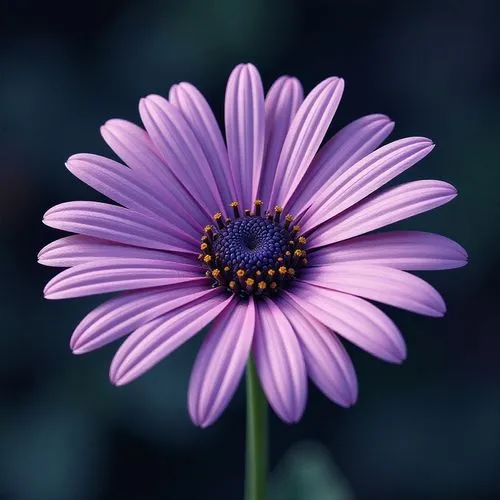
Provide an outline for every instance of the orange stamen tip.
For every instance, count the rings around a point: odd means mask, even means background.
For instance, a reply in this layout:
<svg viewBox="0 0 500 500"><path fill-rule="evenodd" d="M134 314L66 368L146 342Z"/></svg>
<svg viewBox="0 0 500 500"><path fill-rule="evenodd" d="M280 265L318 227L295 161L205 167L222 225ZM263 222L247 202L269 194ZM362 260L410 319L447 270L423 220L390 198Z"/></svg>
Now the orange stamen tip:
<svg viewBox="0 0 500 500"><path fill-rule="evenodd" d="M274 210L276 211L274 212L281 213L283 212L283 208L279 206L275 206Z"/></svg>
<svg viewBox="0 0 500 500"><path fill-rule="evenodd" d="M230 289L234 289L236 286L236 282L234 281L230 281L229 283L229 287Z"/></svg>
<svg viewBox="0 0 500 500"><path fill-rule="evenodd" d="M278 270L279 273L283 275L286 274L287 270L288 269L284 266L280 266Z"/></svg>
<svg viewBox="0 0 500 500"><path fill-rule="evenodd" d="M288 274L292 276L296 275L295 274L295 269L293 268L288 268Z"/></svg>
<svg viewBox="0 0 500 500"><path fill-rule="evenodd" d="M236 275L240 278L241 278L245 275L245 271L243 269L239 269L238 271L237 269Z"/></svg>
<svg viewBox="0 0 500 500"><path fill-rule="evenodd" d="M251 278L247 278L245 282L247 286L251 287L255 284L255 280Z"/></svg>
<svg viewBox="0 0 500 500"><path fill-rule="evenodd" d="M267 285L266 282L262 281L261 280L258 284L258 288L262 290L266 289Z"/></svg>
<svg viewBox="0 0 500 500"><path fill-rule="evenodd" d="M256 199L254 203L255 205L256 206L261 206L263 205L263 201L259 199L257 199L257 201Z"/></svg>
<svg viewBox="0 0 500 500"><path fill-rule="evenodd" d="M200 245L200 249L202 250L206 250L208 247L209 246L205 243L203 243Z"/></svg>
<svg viewBox="0 0 500 500"><path fill-rule="evenodd" d="M204 262L208 264L209 263L211 262L212 258L210 255L205 255L203 258Z"/></svg>

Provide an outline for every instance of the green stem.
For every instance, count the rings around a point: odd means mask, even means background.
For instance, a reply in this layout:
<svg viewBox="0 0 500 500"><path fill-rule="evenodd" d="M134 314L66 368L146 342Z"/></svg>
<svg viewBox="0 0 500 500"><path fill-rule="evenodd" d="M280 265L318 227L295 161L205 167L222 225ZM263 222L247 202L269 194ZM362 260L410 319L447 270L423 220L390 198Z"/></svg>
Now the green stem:
<svg viewBox="0 0 500 500"><path fill-rule="evenodd" d="M264 394L261 388L253 361L249 360L246 371L247 393L247 410L246 463L245 488L245 500L267 500L267 466L268 458L267 425L267 402Z"/></svg>

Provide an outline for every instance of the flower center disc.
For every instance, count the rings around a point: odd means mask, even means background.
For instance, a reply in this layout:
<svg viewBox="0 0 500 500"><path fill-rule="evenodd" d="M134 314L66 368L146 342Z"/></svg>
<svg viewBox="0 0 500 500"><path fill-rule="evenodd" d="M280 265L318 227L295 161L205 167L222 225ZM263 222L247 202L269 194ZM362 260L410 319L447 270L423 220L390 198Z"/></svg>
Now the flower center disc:
<svg viewBox="0 0 500 500"><path fill-rule="evenodd" d="M206 226L201 246L202 253L199 258L207 268L206 274L214 279L214 286L225 286L230 292L243 296L254 295L270 295L276 293L295 277L296 270L307 263L304 247L306 240L302 237L298 237L299 227L290 225L294 217L288 215L281 221L282 208L278 207L273 211L261 216L262 201L256 200L254 213L246 209L244 215L240 215L237 202L231 203L234 213L234 219L223 220L222 214L218 213L213 216L217 226Z"/></svg>

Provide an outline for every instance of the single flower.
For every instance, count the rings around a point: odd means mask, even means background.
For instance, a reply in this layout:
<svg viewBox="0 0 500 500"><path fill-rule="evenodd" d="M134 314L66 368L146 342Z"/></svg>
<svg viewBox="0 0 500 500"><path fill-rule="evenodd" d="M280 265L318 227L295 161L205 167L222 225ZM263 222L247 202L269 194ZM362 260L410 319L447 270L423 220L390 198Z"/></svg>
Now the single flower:
<svg viewBox="0 0 500 500"><path fill-rule="evenodd" d="M353 365L340 340L339 335L382 360L400 364L407 354L404 341L396 325L371 300L430 316L443 316L446 304L436 289L407 271L447 269L465 265L468 256L460 245L440 235L410 230L365 234L442 205L456 197L455 187L438 180L421 180L375 192L431 152L434 143L423 137L404 138L380 147L394 127L386 115L367 115L346 126L320 147L343 93L344 80L333 77L323 81L304 98L299 80L286 76L279 78L265 95L257 68L248 64L236 66L229 79L225 99L226 143L207 102L196 88L185 82L171 87L168 100L153 94L140 101L139 110L145 130L124 120L110 120L100 129L105 140L125 165L91 153L71 156L66 166L74 175L119 205L87 201L65 202L48 210L43 219L48 226L73 233L46 246L38 256L42 265L67 267L46 285L45 298L60 299L114 292L121 292L89 313L78 325L70 341L75 354L87 353L129 334L111 362L110 379L121 386L140 376L201 330L210 326L192 370L188 399L189 412L194 422L202 427L212 424L228 405L251 354L263 389L274 411L286 422L299 421L306 403L308 375L327 397L343 406L351 406L357 398L357 382Z"/></svg>

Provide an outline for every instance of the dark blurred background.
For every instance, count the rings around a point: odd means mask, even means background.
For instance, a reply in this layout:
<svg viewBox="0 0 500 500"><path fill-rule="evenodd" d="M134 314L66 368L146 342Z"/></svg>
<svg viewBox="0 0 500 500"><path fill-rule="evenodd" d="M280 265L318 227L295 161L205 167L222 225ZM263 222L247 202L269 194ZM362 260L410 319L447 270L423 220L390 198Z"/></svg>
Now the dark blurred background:
<svg viewBox="0 0 500 500"><path fill-rule="evenodd" d="M424 276L442 292L448 302L448 316L436 320L391 310L408 341L409 359L401 366L390 366L350 347L361 383L359 403L350 410L340 409L312 389L304 419L293 427L271 418L272 500L419 499L500 499L499 287L500 185L500 3L495 0L433 1L407 2L399 0L336 2L276 0L225 0L58 2L28 0L2 1L0 13L0 320L0 500L230 500L242 498L245 412L242 388L222 418L207 431L193 427L186 411L188 377L199 342L194 340L133 384L117 389L108 382L108 366L117 345L77 358L69 352L68 341L73 328L100 298L51 303L42 299L42 287L55 271L35 264L38 249L61 234L41 225L42 213L57 202L98 197L63 168L66 158L77 151L110 154L99 135L99 126L112 116L138 121L137 100L150 92L166 95L173 82L191 81L204 92L221 119L225 83L231 68L240 62L252 61L260 69L266 88L283 72L299 77L308 91L325 76L336 75L346 78L346 91L331 131L366 113L384 112L398 123L392 138L425 134L438 144L432 155L405 175L403 179L438 178L456 184L460 196L448 206L400 225L439 232L457 240L469 250L471 261L467 268Z"/></svg>

